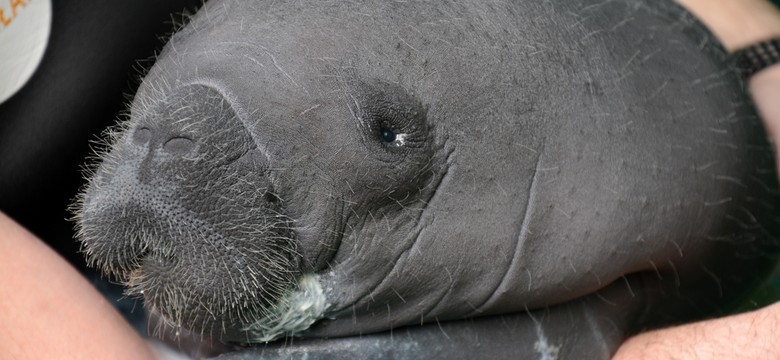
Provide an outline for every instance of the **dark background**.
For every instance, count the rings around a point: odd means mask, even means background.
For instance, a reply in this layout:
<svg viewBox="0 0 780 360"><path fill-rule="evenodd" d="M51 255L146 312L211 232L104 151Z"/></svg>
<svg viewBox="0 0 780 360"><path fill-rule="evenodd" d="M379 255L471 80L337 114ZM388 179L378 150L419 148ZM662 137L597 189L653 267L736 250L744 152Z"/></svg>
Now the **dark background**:
<svg viewBox="0 0 780 360"><path fill-rule="evenodd" d="M156 51L162 48L165 36L173 31L176 23L182 23L182 13L193 13L204 0L124 0L98 1L54 0L52 4L52 26L49 44L40 65L31 79L20 91L0 106L0 209L37 235L76 266L84 270L84 261L73 238L73 223L67 220L71 216L66 209L84 181L80 169L90 151L90 144L104 128L114 123L125 104L140 82L141 69L151 66Z"/></svg>

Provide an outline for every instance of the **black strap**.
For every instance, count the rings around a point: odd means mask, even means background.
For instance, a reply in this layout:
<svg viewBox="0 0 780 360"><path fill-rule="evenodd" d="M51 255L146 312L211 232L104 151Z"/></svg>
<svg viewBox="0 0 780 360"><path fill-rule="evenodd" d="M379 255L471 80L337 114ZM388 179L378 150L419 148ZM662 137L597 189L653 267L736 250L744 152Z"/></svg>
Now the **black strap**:
<svg viewBox="0 0 780 360"><path fill-rule="evenodd" d="M739 66L747 78L758 72L774 64L780 63L780 39L774 39L755 44L737 51L735 55L737 58Z"/></svg>

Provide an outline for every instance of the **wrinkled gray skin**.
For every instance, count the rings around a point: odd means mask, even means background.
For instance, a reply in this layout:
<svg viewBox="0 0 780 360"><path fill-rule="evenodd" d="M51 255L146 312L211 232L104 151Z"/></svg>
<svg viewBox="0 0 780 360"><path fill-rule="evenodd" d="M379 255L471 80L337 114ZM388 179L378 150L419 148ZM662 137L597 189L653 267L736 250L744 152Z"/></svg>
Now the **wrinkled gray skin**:
<svg viewBox="0 0 780 360"><path fill-rule="evenodd" d="M420 357L607 358L631 331L701 315L733 301L764 274L775 257L778 201L771 151L735 72L711 34L670 1L553 0L549 1L252 1L212 0L169 42L133 99L128 122L116 132L78 206L81 238L90 262L122 280L170 325L227 343L256 345L254 349L231 355L239 358L308 356L312 358ZM265 334L245 329L276 315L275 307L298 288L298 280L314 273L324 295L324 311L312 314L317 323L281 333L304 338L262 345Z"/></svg>

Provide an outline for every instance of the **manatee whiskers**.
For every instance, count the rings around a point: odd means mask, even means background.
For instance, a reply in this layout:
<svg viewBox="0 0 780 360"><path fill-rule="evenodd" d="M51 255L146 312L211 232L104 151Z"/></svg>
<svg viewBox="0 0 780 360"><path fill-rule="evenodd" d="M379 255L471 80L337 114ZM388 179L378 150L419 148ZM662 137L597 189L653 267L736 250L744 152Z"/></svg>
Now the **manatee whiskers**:
<svg viewBox="0 0 780 360"><path fill-rule="evenodd" d="M151 311L161 316L162 323L156 325L177 329L200 329L201 338L214 336L205 333L205 329L210 329L207 325L219 319L218 312L228 312L228 319L239 319L239 323L248 324L243 329L246 333L244 343L255 343L272 341L285 336L293 336L309 328L312 324L325 316L327 305L325 296L317 275L307 274L300 277L295 287L275 289L283 296L267 299L272 305L261 308L246 308L236 305L248 298L247 293L222 294L222 304L231 303L229 307L215 309L206 301L200 301L194 304L185 299L197 297L201 294L193 295L183 288L167 289L159 295L159 299L145 297ZM146 295L143 289L159 286L156 279L144 277L141 272L134 272L127 284L129 291ZM203 311L198 315L188 318L183 315L194 308ZM235 325L222 322L220 327L224 330ZM230 300L226 297L238 295ZM164 308L155 304L165 304Z"/></svg>
<svg viewBox="0 0 780 360"><path fill-rule="evenodd" d="M238 256L231 261L214 257L216 250L208 250L213 245L205 245L206 250L196 256L186 245L177 247L178 251L163 250L158 252L154 249L138 262L139 267L129 272L125 282L128 295L140 295L157 312L174 325L203 331L210 328L209 324L222 324L229 327L244 326L271 317L278 313L279 303L291 291L295 291L298 273L286 252L294 252L294 249L283 250L278 246L265 247L248 245L234 239L233 244L243 244L241 248L232 249ZM183 235L189 238L203 237L204 233L190 232ZM194 254L197 259L186 259L173 253ZM290 244L289 238L277 236L277 240ZM193 261L200 263L201 268L190 265Z"/></svg>

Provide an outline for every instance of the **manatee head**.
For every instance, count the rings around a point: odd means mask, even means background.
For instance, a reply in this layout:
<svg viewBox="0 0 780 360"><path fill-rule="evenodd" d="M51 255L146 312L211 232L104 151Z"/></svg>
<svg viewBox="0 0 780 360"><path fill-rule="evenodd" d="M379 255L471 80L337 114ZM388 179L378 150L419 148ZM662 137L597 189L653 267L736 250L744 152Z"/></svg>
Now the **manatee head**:
<svg viewBox="0 0 780 360"><path fill-rule="evenodd" d="M325 298L318 278L327 274L337 262L343 262L369 241L386 241L402 245L414 238L419 215L444 173L444 156L420 99L400 84L343 67L343 59L308 59L302 54L273 55L273 51L300 51L293 42L308 34L287 20L262 24L263 28L284 25L287 39L271 50L261 43L231 41L194 35L202 25L215 35L228 36L240 22L219 30L204 18L193 22L173 38L145 79L133 101L128 120L111 130L108 150L103 153L77 206L79 234L90 263L117 277L169 323L228 341L268 340L307 327L324 316ZM290 307L303 301L313 315L286 314ZM230 17L224 10L204 9L200 16ZM210 55L213 40L228 46ZM242 52L242 56L225 58L231 48ZM308 40L315 44L328 36Z"/></svg>
<svg viewBox="0 0 780 360"><path fill-rule="evenodd" d="M733 74L724 73L720 49L699 47L711 35L679 18L681 10L667 3L533 2L250 2L211 0L169 42L135 94L127 120L114 129L77 206L79 236L90 262L120 279L168 322L228 342L264 342L290 334L325 337L358 335L408 325L524 311L561 304L620 282L638 303L668 304L653 289L675 288L678 295L694 286L704 300L738 280L725 274L743 272L771 241L773 232L764 227L774 212L761 202L775 182L770 151ZM727 287L722 303L734 297Z"/></svg>

